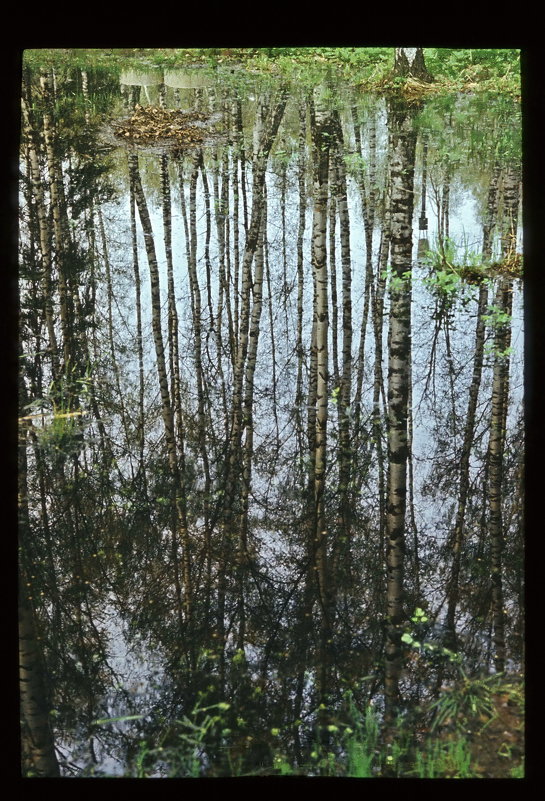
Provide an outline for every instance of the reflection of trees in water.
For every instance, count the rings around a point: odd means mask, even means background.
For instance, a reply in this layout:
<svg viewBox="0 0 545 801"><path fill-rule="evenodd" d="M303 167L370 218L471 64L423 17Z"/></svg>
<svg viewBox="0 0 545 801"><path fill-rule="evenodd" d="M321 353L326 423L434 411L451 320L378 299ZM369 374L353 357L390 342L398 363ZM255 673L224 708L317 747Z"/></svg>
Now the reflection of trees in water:
<svg viewBox="0 0 545 801"><path fill-rule="evenodd" d="M386 718L391 724L399 706L399 685L402 663L402 629L406 614L404 557L405 553L409 448L408 433L408 419L411 360L411 302L412 230L416 134L413 124L414 109L409 109L405 104L391 101L389 107L390 153L390 235L391 267L388 345L388 408L387 427L388 459L386 489L386 520L387 618L385 685Z"/></svg>
<svg viewBox="0 0 545 801"><path fill-rule="evenodd" d="M30 659L44 657L43 695L50 695L58 744L77 728L82 742L92 743L98 767L107 752L144 738L167 745L178 742L177 722L197 707L230 701L221 726L207 728L206 750L214 771L226 771L228 757L248 768L267 763L279 742L303 765L314 745L314 727L344 716L343 697L350 688L357 703L411 704L453 673L451 665L408 657L401 640L415 607L429 605L429 635L461 651L472 665L501 667L521 658L521 464L508 411L512 278L474 287L421 280L426 268L412 269L412 186L418 187L418 119L427 121L428 165L433 175L433 135L446 110L390 108L387 143L379 107L323 90L310 95L259 89L251 105L232 88L199 89L191 102L222 113L228 141L180 153L155 155L130 148L117 159L116 179L130 206L111 204L108 154L97 154L88 99L95 89L88 74L85 105L68 104L63 76L57 76L55 94L46 75L25 83L22 140L21 325L23 351L21 417L48 403L54 414L42 428L32 419L21 424L21 496L29 502L20 530L23 585L32 588L22 607ZM503 129L494 162L485 151L479 164L490 185L482 251L487 259L496 225L505 249L516 224L518 178L498 158L507 151ZM164 674L154 691L134 699L124 684L107 617L113 608L124 622L127 648L137 639L161 654ZM56 772L46 720L25 706L28 764L45 774ZM130 723L97 727L91 721L121 714L144 715ZM448 172L438 222L439 235L448 233ZM453 123L446 146L451 153L458 129ZM167 88L158 96L167 106L175 96Z"/></svg>

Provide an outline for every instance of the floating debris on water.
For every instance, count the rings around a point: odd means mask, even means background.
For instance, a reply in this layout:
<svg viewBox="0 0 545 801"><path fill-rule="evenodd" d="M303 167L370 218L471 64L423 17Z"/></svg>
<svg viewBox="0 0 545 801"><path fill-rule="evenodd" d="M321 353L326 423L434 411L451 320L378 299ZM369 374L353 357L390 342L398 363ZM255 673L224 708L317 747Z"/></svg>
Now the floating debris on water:
<svg viewBox="0 0 545 801"><path fill-rule="evenodd" d="M136 104L134 113L130 118L113 124L113 131L116 138L137 143L146 144L168 143L178 146L189 146L202 144L210 133L210 125L217 121L217 114L214 118L201 112L170 109L154 106L143 106Z"/></svg>

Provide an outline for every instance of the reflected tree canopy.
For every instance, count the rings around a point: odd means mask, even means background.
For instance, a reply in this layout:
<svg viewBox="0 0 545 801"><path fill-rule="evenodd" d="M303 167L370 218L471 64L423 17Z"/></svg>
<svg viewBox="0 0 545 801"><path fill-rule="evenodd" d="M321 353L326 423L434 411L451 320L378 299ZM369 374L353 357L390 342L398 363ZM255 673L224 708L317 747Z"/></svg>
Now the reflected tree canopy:
<svg viewBox="0 0 545 801"><path fill-rule="evenodd" d="M372 95L341 81L296 85L238 70L25 70L23 75L20 186L19 552L22 738L24 775L224 775L278 772L283 753L301 774L319 774L318 755L342 753L336 735L356 706L392 723L400 713L408 718L458 676L523 671L523 604L522 295L520 241L520 113L515 101L467 95L437 96L411 103ZM164 756L180 743L188 747L175 765Z"/></svg>

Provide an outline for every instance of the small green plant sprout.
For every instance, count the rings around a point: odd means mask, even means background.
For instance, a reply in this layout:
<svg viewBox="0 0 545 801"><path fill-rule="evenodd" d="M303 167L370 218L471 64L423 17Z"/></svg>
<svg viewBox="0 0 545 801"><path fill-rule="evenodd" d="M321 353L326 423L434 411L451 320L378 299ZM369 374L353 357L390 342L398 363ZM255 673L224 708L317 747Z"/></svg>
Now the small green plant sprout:
<svg viewBox="0 0 545 801"><path fill-rule="evenodd" d="M416 630L421 634L415 636L415 632L405 631L401 636L401 642L420 652L421 655L424 655L444 658L453 663L461 663L461 655L449 649L434 643L424 641L424 624L428 622L429 618L426 612L418 606L411 617L411 621L415 626Z"/></svg>
<svg viewBox="0 0 545 801"><path fill-rule="evenodd" d="M440 270L425 278L423 282L428 288L446 296L450 296L459 290L461 283L461 278L455 271Z"/></svg>
<svg viewBox="0 0 545 801"><path fill-rule="evenodd" d="M366 162L362 155L358 153L354 152L352 153L348 153L344 155L344 160L347 172L353 175L359 175L364 170L366 166Z"/></svg>
<svg viewBox="0 0 545 801"><path fill-rule="evenodd" d="M477 276L482 280L486 277L486 266L483 260L482 254L471 247L465 238L460 246L450 238L436 237L434 246L428 248L427 252L420 257L420 261L429 267L430 273L426 282L433 287L436 283L446 291L462 284L462 279ZM447 281L447 276L451 277Z"/></svg>
<svg viewBox="0 0 545 801"><path fill-rule="evenodd" d="M400 274L396 272L390 267L389 267L381 272L381 276L386 282L391 292L400 291L405 288L412 275L412 270L409 269Z"/></svg>
<svg viewBox="0 0 545 801"><path fill-rule="evenodd" d="M338 401L338 397L340 392L340 387L336 387L332 390L331 394L330 399L333 404L336 405Z"/></svg>
<svg viewBox="0 0 545 801"><path fill-rule="evenodd" d="M500 307L493 305L489 305L487 314L483 315L483 320L485 324L494 330L505 327L511 323L511 316Z"/></svg>
<svg viewBox="0 0 545 801"><path fill-rule="evenodd" d="M420 651L421 654L430 656L432 655L446 658L449 662L459 664L462 658L460 654L442 646L433 643L423 642L417 639L409 632L404 632L401 637L401 641L416 650Z"/></svg>
<svg viewBox="0 0 545 801"><path fill-rule="evenodd" d="M509 346L504 349L499 348L493 343L487 343L485 346L485 353L488 355L493 355L500 359L507 359L513 352L512 346Z"/></svg>
<svg viewBox="0 0 545 801"><path fill-rule="evenodd" d="M451 238L436 236L434 245L429 248L422 260L431 268L432 272L452 271L456 272L454 265L457 258L458 248L455 242Z"/></svg>
<svg viewBox="0 0 545 801"><path fill-rule="evenodd" d="M404 632L401 637L401 641L406 644L416 649L420 649L422 645L419 641L414 638L409 632Z"/></svg>
<svg viewBox="0 0 545 801"><path fill-rule="evenodd" d="M237 650L234 655L233 654L232 661L233 665L241 665L245 663L245 653L243 649L237 649Z"/></svg>
<svg viewBox="0 0 545 801"><path fill-rule="evenodd" d="M337 776L337 762L335 753L331 751L325 751L322 749L318 749L311 752L311 757L315 764L319 776Z"/></svg>
<svg viewBox="0 0 545 801"><path fill-rule="evenodd" d="M411 619L414 623L418 624L427 622L429 619L424 610L418 607L417 607Z"/></svg>
<svg viewBox="0 0 545 801"><path fill-rule="evenodd" d="M493 333L494 341L488 341L485 346L485 351L488 355L492 355L500 359L508 358L511 354L513 349L509 344L504 347L501 347L503 336L503 332L507 329L511 322L512 316L499 306L493 304L488 307L487 314L483 315L484 322Z"/></svg>
<svg viewBox="0 0 545 801"><path fill-rule="evenodd" d="M273 766L276 771L281 775L289 775L293 773L293 769L289 762L284 754L275 754L273 760Z"/></svg>

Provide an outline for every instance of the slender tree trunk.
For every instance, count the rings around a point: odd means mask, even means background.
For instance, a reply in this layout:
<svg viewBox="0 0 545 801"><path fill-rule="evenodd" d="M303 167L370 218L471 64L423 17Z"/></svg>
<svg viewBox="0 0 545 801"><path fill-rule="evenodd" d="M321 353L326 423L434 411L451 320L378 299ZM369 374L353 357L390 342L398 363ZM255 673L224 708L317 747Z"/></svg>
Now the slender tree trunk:
<svg viewBox="0 0 545 801"><path fill-rule="evenodd" d="M263 214L257 252L256 253L253 286L253 303L250 322L248 356L246 365L243 415L245 434L243 461L240 533L238 550L239 598L239 628L238 649L244 648L246 619L244 596L247 572L251 561L251 555L249 547L249 503L252 473L254 430L254 417L253 413L254 397L254 379L256 367L262 308L264 261L264 242L266 226L266 207Z"/></svg>
<svg viewBox="0 0 545 801"><path fill-rule="evenodd" d="M339 341L338 320L339 314L337 284L336 241L336 218L337 214L336 199L333 194L329 201L329 251L328 255L329 263L329 274L331 298L331 359L332 365L331 372L332 386L339 391ZM329 183L334 187L336 178L334 165L330 164L330 170Z"/></svg>
<svg viewBox="0 0 545 801"><path fill-rule="evenodd" d="M385 274L390 246L390 218L389 201L387 197L383 224L377 269L376 282L372 298L372 311L374 342L374 369L373 392L372 433L372 449L376 450L377 460L379 525L379 551L382 557L384 553L384 543L386 527L386 486L384 458L384 442L386 438L387 422L386 412L381 413L381 398L383 403L383 408L386 409L383 370L383 339L384 299L386 288Z"/></svg>
<svg viewBox="0 0 545 801"><path fill-rule="evenodd" d="M205 475L206 486L210 489L210 467L206 441L207 419L206 415L205 378L202 360L203 341L202 330L202 311L201 290L199 284L197 272L197 255L196 196L198 169L202 162L202 153L199 152L195 159L194 169L190 181L190 235L188 268L190 280L194 345L195 374L197 387L197 404L198 436Z"/></svg>
<svg viewBox="0 0 545 801"><path fill-rule="evenodd" d="M232 365L234 370L236 356L236 344L238 340L238 335L233 318L229 270L229 256L227 247L228 235L227 231L228 221L226 214L224 188L228 179L228 173L224 170L223 188L220 190L217 170L213 177L214 201L218 247L219 278L218 317L225 307L228 331L228 347ZM237 294L235 313L238 327L238 291ZM221 328L218 323L217 330Z"/></svg>
<svg viewBox="0 0 545 801"><path fill-rule="evenodd" d="M33 609L25 597L27 578L23 575L18 579L21 586L19 605L19 670L20 692L21 733L23 753L23 767L27 776L46 777L56 777L60 775L59 766L56 758L53 735L51 729L50 708L47 702L47 693L44 680L43 659L37 636Z"/></svg>
<svg viewBox="0 0 545 801"><path fill-rule="evenodd" d="M295 404L296 428L298 440L298 453L302 456L304 452L303 439L303 421L302 416L303 394L303 358L304 354L303 341L304 274L304 237L306 218L305 154L306 142L306 107L300 103L299 108L298 166L298 196L299 208L297 238L297 331L296 336L297 374L295 396Z"/></svg>
<svg viewBox="0 0 545 801"><path fill-rule="evenodd" d="M488 285L482 282L479 289L473 365L473 373L469 394L463 437L460 466L459 490L452 546L452 565L448 593L448 603L445 623L448 634L448 647L456 651L457 645L455 619L459 596L459 581L462 550L465 537L465 516L469 491L469 468L471 451L474 437L477 406L482 374L485 340L485 328L484 317L488 303ZM491 178L488 195L487 218L484 226L482 251L483 261L490 259L492 248L491 238L497 211L499 168L496 167Z"/></svg>
<svg viewBox="0 0 545 801"><path fill-rule="evenodd" d="M370 309L375 314L375 300L373 266L373 232L377 191L376 184L376 128L374 114L370 120L369 133L369 177L368 186L365 178L363 163L358 159L357 166L357 181L361 204L365 235L366 255L364 301L360 327L360 339L358 349L354 404L354 449L358 451L366 436L361 426L361 417L363 382L365 366L366 343L367 329ZM360 128L357 117L357 110L353 106L352 113L356 152L357 156L362 156L362 146ZM382 337L382 321L380 326L380 337ZM379 274L376 281L380 280Z"/></svg>
<svg viewBox="0 0 545 801"><path fill-rule="evenodd" d="M179 608L180 622L182 622L181 609L185 611L185 623L190 625L192 618L192 609L193 597L190 543L187 521L186 500L180 473L176 443L175 420L169 390L164 348L161 315L161 300L159 271L155 249L153 231L145 197L141 183L137 156L132 153L129 157L129 167L144 236L150 274L150 280L152 311L152 325L162 408L162 413L168 456L168 462L172 480L173 506L176 513L176 522L174 527L172 548L175 585ZM183 590L178 571L178 541L181 545L182 555Z"/></svg>
<svg viewBox="0 0 545 801"><path fill-rule="evenodd" d="M237 100L233 109L234 125L233 137L234 141L234 150L232 164L233 208L233 283L234 305L234 321L235 337L238 337L239 315L239 287L240 265L240 215L239 164L240 163L242 174L243 144L243 137L242 118L240 101Z"/></svg>
<svg viewBox="0 0 545 801"><path fill-rule="evenodd" d="M199 151L195 158L193 171L190 178L190 199L188 257L188 267L190 286L194 348L195 375L197 388L197 438L204 474L203 507L205 539L206 577L206 590L205 616L208 620L210 602L212 563L212 524L210 518L210 503L212 483L207 432L211 429L206 409L206 381L202 358L203 343L201 291L197 273L197 258L196 193L199 168L203 179L203 188L207 195L208 189L204 184L205 177L203 154ZM207 272L207 283L206 288L211 330L214 325L211 292L211 280L206 240L205 245L205 257ZM210 225L210 217L207 213L207 238ZM218 355L218 366L221 371L221 355Z"/></svg>
<svg viewBox="0 0 545 801"><path fill-rule="evenodd" d="M52 213L59 295L59 309L62 337L62 348L65 376L69 374L75 363L74 334L73 330L74 312L67 275L67 256L71 248L71 243L67 220L61 167L55 152L55 131L51 111L53 101L52 94L51 77L46 73L42 73L40 81L45 107L43 118L43 131L49 176L51 207ZM68 391L68 411L72 408Z"/></svg>
<svg viewBox="0 0 545 801"><path fill-rule="evenodd" d="M29 106L28 89L24 86L21 100L22 104L23 130L28 154L29 178L38 221L39 235L39 245L41 254L42 282L45 317L51 354L53 379L58 378L58 356L57 339L54 321L52 281L52 260L51 245L52 235L50 229L39 160L39 151L37 134L32 123Z"/></svg>
<svg viewBox="0 0 545 801"><path fill-rule="evenodd" d="M266 271L270 335L272 368L271 372L272 394L272 412L274 420L275 439L274 450L274 462L280 454L281 447L280 440L280 433L278 413L279 405L277 395L277 355L275 333L273 302L273 292L271 278L271 269L266 236L263 245L265 267Z"/></svg>
<svg viewBox="0 0 545 801"><path fill-rule="evenodd" d="M385 695L387 720L391 722L399 702L399 680L401 672L401 636L405 613L404 606L404 570L408 445L407 438L408 400L410 377L411 299L412 230L415 151L416 135L413 129L413 113L403 104L390 103L390 123L392 135L392 146L390 158L391 184L391 254L392 280L390 292L389 354L388 377L388 407L389 411L386 531L387 535L387 625Z"/></svg>
<svg viewBox="0 0 545 801"><path fill-rule="evenodd" d="M136 347L138 362L139 385L138 390L138 413L137 430L139 453L139 470L146 497L147 495L146 469L144 456L145 438L145 413L144 390L144 357L142 323L141 280L139 263L136 218L136 206L135 191L133 181L134 176L131 170L130 177L130 201L132 257L135 291L136 321Z"/></svg>
<svg viewBox="0 0 545 801"><path fill-rule="evenodd" d="M199 167L201 176L206 213L206 232L204 244L204 255L206 271L206 290L210 331L214 330L214 315L212 293L212 286L210 248L211 231L212 227L211 220L210 197L210 191L202 151L200 151L199 160Z"/></svg>
<svg viewBox="0 0 545 801"><path fill-rule="evenodd" d="M256 366L251 364L257 350L257 330L251 325L259 325L262 304L261 299L263 272L262 250L260 246L261 229L264 224L265 200L265 171L269 155L284 112L286 98L284 94L271 107L260 128L253 168L252 189L252 203L249 227L242 262L240 317L240 325L234 360L232 405L228 451L225 467L225 485L222 528L224 541L229 548L236 547L232 541L233 535L238 535L238 552L244 563L247 559L247 521L240 527L240 512L244 502L244 481L242 494L239 481L240 475L244 473L245 460L242 439L250 419L245 399L250 405L253 399L253 372ZM257 276L252 274L252 267L258 250L261 254L256 268ZM244 632L245 620L241 619L239 632ZM252 435L250 435L247 448L252 449ZM246 467L250 467L248 460L249 450L246 454ZM250 388L244 384L248 379L252 384ZM251 300L253 292L254 297L253 314ZM239 609L243 612L243 598ZM246 471L249 479L251 469ZM246 520L243 512L242 521Z"/></svg>
<svg viewBox="0 0 545 801"><path fill-rule="evenodd" d="M32 598L32 585L29 581L20 555L19 560L19 606L18 610L19 630L19 676L20 698L21 735L23 770L27 776L46 777L56 777L60 775L59 767L56 756L50 713L51 708L46 684L44 659L36 629L35 613ZM30 534L27 487L27 470L26 435L20 430L18 483L19 487L19 538L22 550L28 541Z"/></svg>
<svg viewBox="0 0 545 801"><path fill-rule="evenodd" d="M114 293L107 239L102 212L100 208L97 208L97 216L98 230L100 235L102 247L102 259L105 269L107 300L107 332L111 363L111 367L114 377L115 388L117 392L121 419L126 441L130 443L130 435L127 412L125 407L124 396L121 384L121 379L115 344L115 330L113 313L114 301ZM134 479L134 473L131 458L130 465L133 481Z"/></svg>
<svg viewBox="0 0 545 801"><path fill-rule="evenodd" d="M351 537L350 504L353 455L350 416L352 388L352 341L353 337L352 316L352 272L350 238L350 222L348 210L347 183L344 165L344 145L340 117L335 114L335 132L336 190L340 229L342 276L342 329L343 333L342 356L342 369L338 399L339 427L339 476L340 514L342 529L342 539L347 547L342 549L349 560L349 546Z"/></svg>
<svg viewBox="0 0 545 801"><path fill-rule="evenodd" d="M495 670L500 673L504 670L506 657L503 573L503 556L504 538L502 505L503 501L505 432L509 392L509 351L511 339L512 279L500 277L495 299L495 307L507 320L497 323L494 340L494 357L490 435L488 450L489 476L489 528L491 544L492 604ZM515 250L519 199L519 178L517 170L509 168L504 176L503 205L502 257L506 257Z"/></svg>
<svg viewBox="0 0 545 801"><path fill-rule="evenodd" d="M505 621L503 595L502 556L503 552L503 524L502 505L504 433L504 419L508 397L508 356L504 355L510 343L510 329L503 324L496 332L494 342L496 352L493 371L491 424L488 451L489 471L488 475L489 529L491 541L492 605L494 647L494 664L497 672L502 672L505 664ZM507 279L501 278L495 298L495 306L509 315L511 297L507 285Z"/></svg>
<svg viewBox="0 0 545 801"><path fill-rule="evenodd" d="M315 292L314 327L316 358L316 408L313 462L314 538L314 568L316 572L318 597L321 613L319 691L320 702L326 706L330 682L332 631L332 619L331 588L329 571L328 538L325 507L325 497L328 403L328 329L327 225L328 187L331 123L329 113L319 105L319 99L314 113L313 146L315 159L314 182L314 199L312 241L312 261Z"/></svg>

